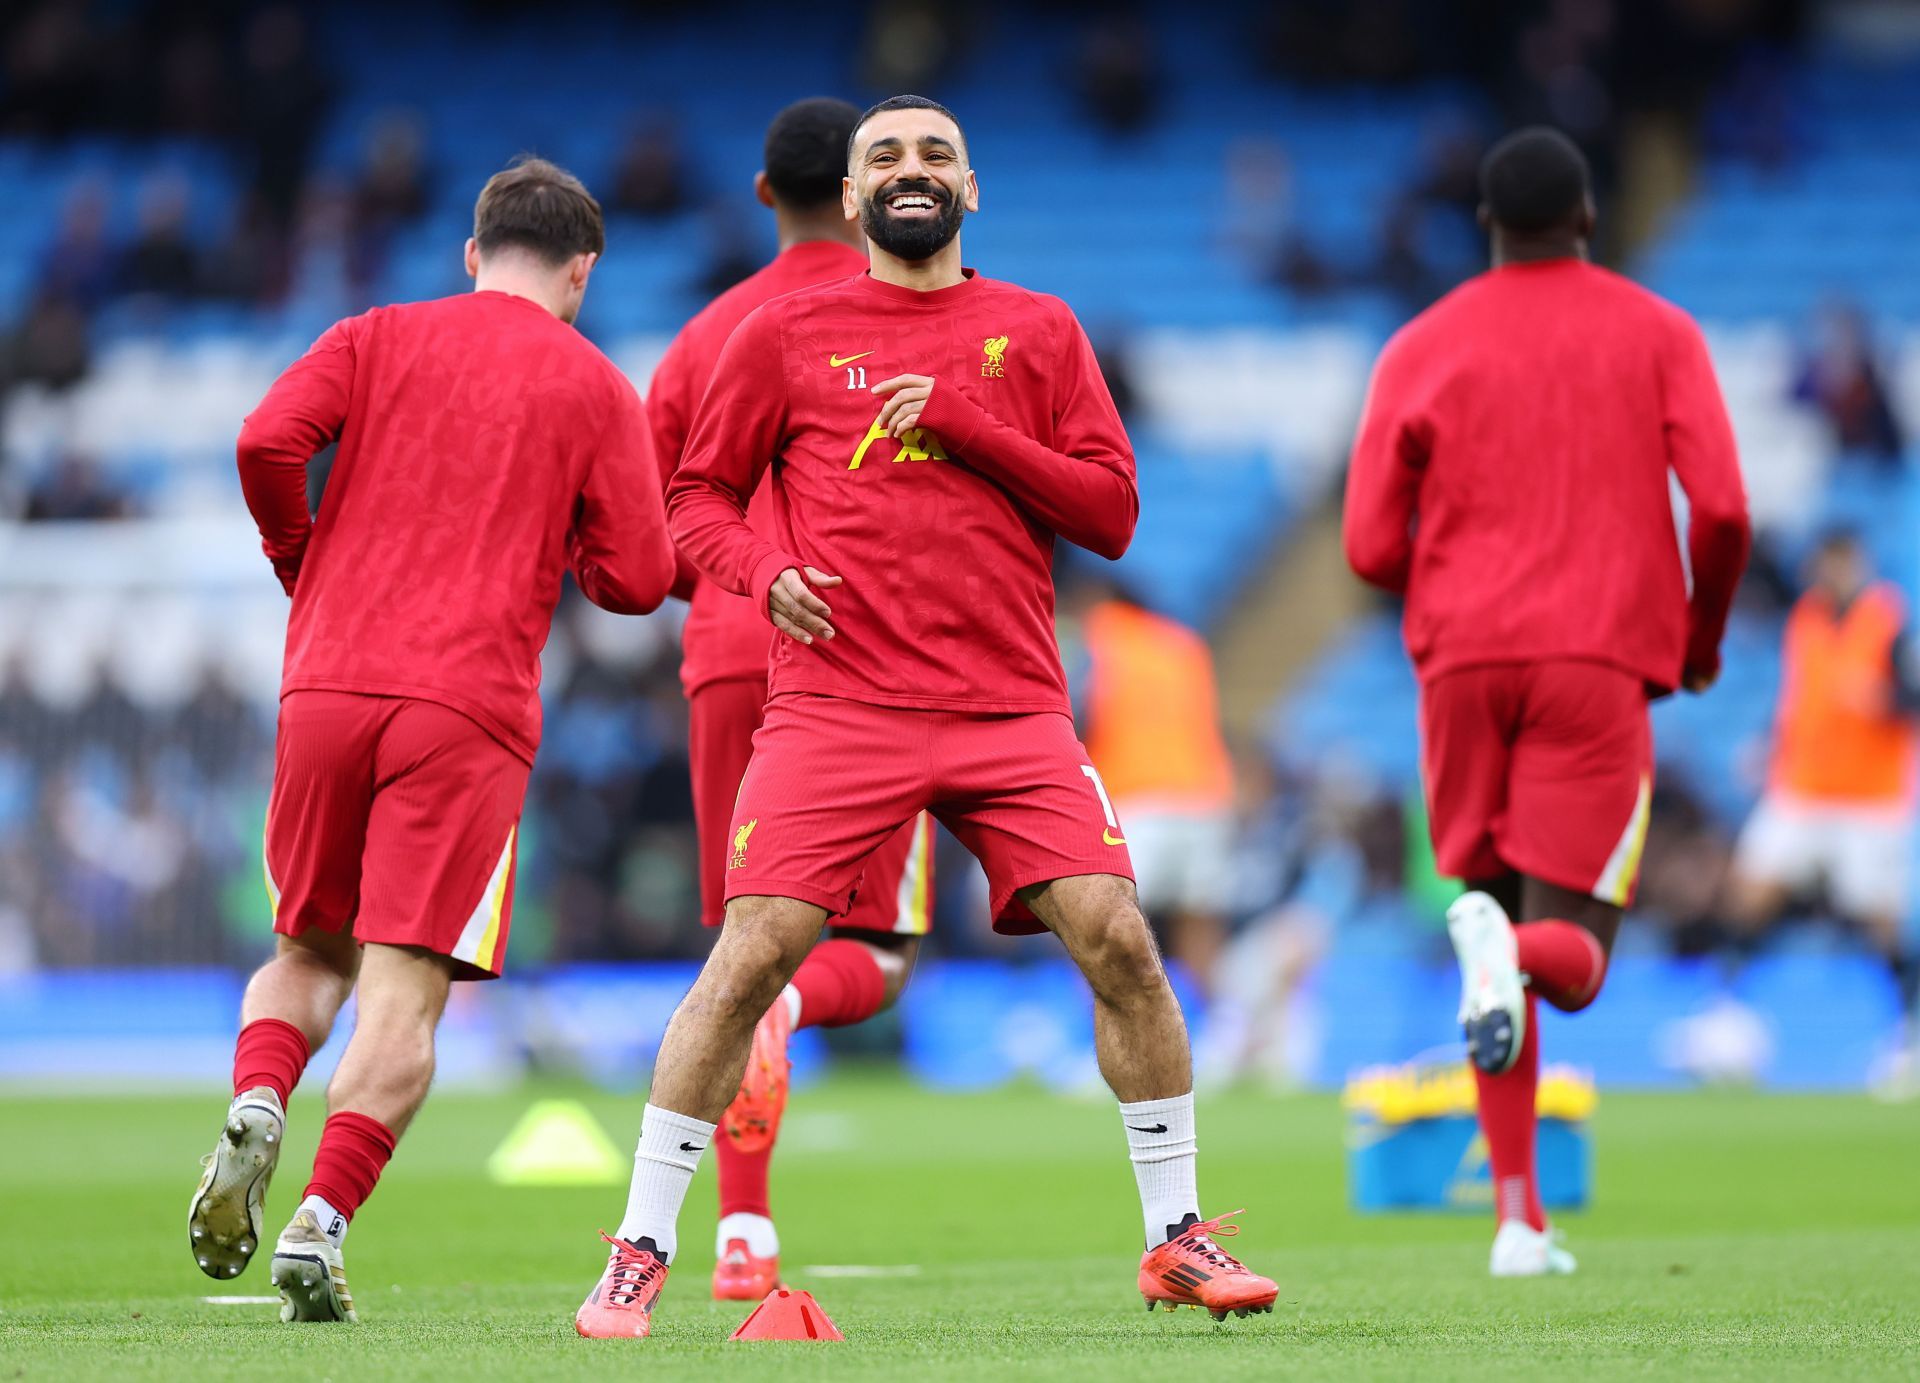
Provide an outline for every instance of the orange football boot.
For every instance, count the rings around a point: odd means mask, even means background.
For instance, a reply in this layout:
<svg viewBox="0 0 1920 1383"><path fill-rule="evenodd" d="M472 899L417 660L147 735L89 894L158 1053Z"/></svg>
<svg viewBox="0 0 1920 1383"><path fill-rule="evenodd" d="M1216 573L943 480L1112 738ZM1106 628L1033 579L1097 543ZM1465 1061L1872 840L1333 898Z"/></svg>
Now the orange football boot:
<svg viewBox="0 0 1920 1383"><path fill-rule="evenodd" d="M1143 1254L1137 1283L1150 1312L1163 1302L1171 1311L1183 1305L1208 1310L1215 1320L1224 1320L1229 1312L1243 1318L1251 1312L1271 1312L1279 1290L1275 1282L1252 1272L1214 1242L1215 1238L1237 1236L1240 1227L1225 1222L1245 1211L1238 1211L1191 1225L1174 1238Z"/></svg>
<svg viewBox="0 0 1920 1383"><path fill-rule="evenodd" d="M574 1321L577 1333L586 1338L644 1338L650 1334L652 1312L668 1275L668 1265L655 1254L601 1232L601 1238L613 1247L605 1271L578 1311Z"/></svg>
<svg viewBox="0 0 1920 1383"><path fill-rule="evenodd" d="M780 1286L778 1256L761 1257L753 1255L744 1239L734 1238L727 1242L725 1251L716 1262L712 1282L713 1299L720 1301L761 1301Z"/></svg>
<svg viewBox="0 0 1920 1383"><path fill-rule="evenodd" d="M756 1025L751 1051L738 1093L724 1113L719 1127L740 1153L758 1153L771 1146L775 1139L788 1096L791 1065L787 1050L793 1027L788 1003L782 996L770 1007Z"/></svg>

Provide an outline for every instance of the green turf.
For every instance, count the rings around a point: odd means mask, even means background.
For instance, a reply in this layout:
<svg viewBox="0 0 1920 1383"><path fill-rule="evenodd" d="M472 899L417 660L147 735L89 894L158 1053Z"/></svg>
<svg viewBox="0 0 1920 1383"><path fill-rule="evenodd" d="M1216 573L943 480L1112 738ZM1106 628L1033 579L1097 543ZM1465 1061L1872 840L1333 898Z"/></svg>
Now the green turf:
<svg viewBox="0 0 1920 1383"><path fill-rule="evenodd" d="M871 1075L844 1078L796 1097L773 1185L793 1284L813 1288L848 1336L846 1345L730 1345L726 1337L746 1311L706 1300L713 1190L704 1170L682 1227L686 1243L649 1342L582 1342L571 1333L571 1314L604 1260L593 1230L617 1222L624 1189L503 1191L488 1187L479 1168L530 1095L441 1095L430 1104L350 1238L348 1264L363 1323L357 1327L280 1327L273 1307L204 1305L209 1292L270 1293L262 1263L228 1288L202 1278L185 1251L184 1204L223 1107L220 1098L0 1098L0 1378L268 1379L597 1378L650 1367L677 1381L772 1370L778 1379L1420 1377L1916 1377L1920 1364L1920 1106L1880 1107L1861 1099L1607 1095L1596 1121L1598 1209L1565 1222L1582 1270L1574 1279L1495 1283L1485 1277L1486 1223L1461 1217L1358 1218L1345 1209L1340 1113L1332 1099L1229 1095L1202 1101L1202 1184L1209 1213L1248 1205L1243 1256L1283 1284L1275 1314L1216 1325L1200 1313L1147 1314L1134 1290L1135 1201L1112 1105L1024 1091L944 1097ZM295 1202L318 1119L315 1100L303 1095L271 1211L274 1229ZM639 1102L591 1094L587 1099L619 1145L631 1140ZM814 1264L914 1265L913 1276L865 1279L812 1275Z"/></svg>

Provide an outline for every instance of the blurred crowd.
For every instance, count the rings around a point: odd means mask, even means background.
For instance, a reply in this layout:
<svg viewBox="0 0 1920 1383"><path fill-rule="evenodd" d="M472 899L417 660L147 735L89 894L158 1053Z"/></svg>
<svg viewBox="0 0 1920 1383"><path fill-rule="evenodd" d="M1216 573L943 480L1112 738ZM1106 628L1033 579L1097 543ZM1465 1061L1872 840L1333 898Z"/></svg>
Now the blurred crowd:
<svg viewBox="0 0 1920 1383"><path fill-rule="evenodd" d="M30 0L0 15L0 135L51 143L79 135L205 142L222 150L234 173L231 205L196 205L199 184L160 167L133 187L131 219L114 214L126 192L100 179L73 186L31 274L32 294L18 320L0 325L0 413L14 386L68 392L88 375L101 316L213 305L253 311L301 300L340 314L371 302L398 238L438 208L465 197L434 169L430 131L404 110L374 121L345 173L316 160L338 88L302 6L223 8ZM1477 159L1494 129L1544 119L1573 132L1592 160L1609 206L1660 194L1634 184L1675 121L1764 168L1792 161L1798 144L1767 44L1792 37L1803 16L1793 0L1549 1L1522 6L1433 6L1410 0L1249 6L1246 52L1275 81L1398 84L1458 78L1479 97L1435 115L1367 235L1332 245L1301 232L1285 132L1224 137L1222 238L1249 274L1309 304L1322 295L1371 291L1411 314L1485 262L1475 217ZM1064 593L1062 636L1087 732L1127 823L1139 822L1143 893L1190 980L1242 1016L1218 1061L1281 1078L1290 1070L1285 1001L1336 944L1443 958L1442 883L1433 876L1418 799L1333 756L1298 762L1220 733L1204 646L1191 632L1135 617L1123 592L1082 587ZM162 698L123 683L112 670L50 687L18 656L0 659L0 971L37 966L244 963L264 947L259 848L273 731L271 704L211 664ZM548 651L546 739L529 795L513 942L516 965L700 954L675 619L615 620L569 598ZM1655 799L1637 934L1678 954L1739 958L1787 917L1836 912L1845 858L1801 888L1768 893L1738 867L1737 830L1684 771L1665 767ZM1884 477L1905 475L1909 426L1888 386L1893 363L1857 306L1837 301L1806 327L1791 390L1824 424L1839 466ZM639 113L598 189L615 218L708 217L706 262L689 266L688 309L757 267L765 246L741 217L712 210L716 193L672 118ZM1149 135L1175 99L1153 28L1138 15L1078 16L1068 93L1088 127L1119 143ZM979 16L922 0L870 5L857 49L858 79L872 90L929 89L988 32ZM1185 666L1210 739L1187 742L1170 783L1121 768L1129 732L1160 743L1168 730L1114 725L1147 709L1103 701L1099 667L1135 645ZM137 495L75 448L23 483L0 455L0 514L39 520L110 520L138 512ZM937 953L1014 954L988 927L979 876L952 840L941 841ZM1804 534L1764 542L1743 598L1749 611L1779 623L1809 585ZM1101 359L1124 414L1139 410L1123 326L1095 324ZM1877 919L1841 919L1877 939Z"/></svg>

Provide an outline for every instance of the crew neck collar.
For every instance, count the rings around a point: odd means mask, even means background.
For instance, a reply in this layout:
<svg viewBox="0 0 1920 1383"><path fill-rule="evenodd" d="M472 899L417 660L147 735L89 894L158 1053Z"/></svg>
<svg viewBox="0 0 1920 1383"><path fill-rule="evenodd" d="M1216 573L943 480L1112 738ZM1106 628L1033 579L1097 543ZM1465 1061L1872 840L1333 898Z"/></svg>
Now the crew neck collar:
<svg viewBox="0 0 1920 1383"><path fill-rule="evenodd" d="M1568 254L1532 259L1510 260L1494 267L1494 272L1517 271L1533 271L1551 268L1578 267L1586 267L1591 264L1591 260L1576 254Z"/></svg>
<svg viewBox="0 0 1920 1383"><path fill-rule="evenodd" d="M865 262L865 257L858 249L841 241L826 239L809 239L795 242L780 252L778 258L785 260L793 259L831 261L849 257Z"/></svg>
<svg viewBox="0 0 1920 1383"><path fill-rule="evenodd" d="M861 281L869 292L886 300L900 304L930 307L945 307L972 296L987 281L979 276L975 270L963 267L963 282L936 290L917 290L879 280L873 277L870 270L861 276Z"/></svg>
<svg viewBox="0 0 1920 1383"><path fill-rule="evenodd" d="M555 315L543 304L527 296L496 289L473 289L472 295L494 300L505 300L522 304L545 315L551 316Z"/></svg>

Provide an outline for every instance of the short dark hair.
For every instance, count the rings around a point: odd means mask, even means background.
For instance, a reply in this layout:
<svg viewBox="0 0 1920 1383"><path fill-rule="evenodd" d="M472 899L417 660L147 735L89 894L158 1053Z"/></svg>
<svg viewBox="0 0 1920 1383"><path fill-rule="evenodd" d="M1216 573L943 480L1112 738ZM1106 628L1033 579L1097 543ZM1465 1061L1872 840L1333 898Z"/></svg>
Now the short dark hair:
<svg viewBox="0 0 1920 1383"><path fill-rule="evenodd" d="M766 131L763 169L779 202L797 209L807 209L838 201L847 163L844 152L860 120L859 108L843 100L825 96L798 100L778 112Z"/></svg>
<svg viewBox="0 0 1920 1383"><path fill-rule="evenodd" d="M1586 157L1569 137L1552 127L1532 126L1513 132L1495 144L1480 165L1480 194L1493 222L1505 230L1521 234L1536 234L1562 227L1576 215L1591 195L1591 172Z"/></svg>
<svg viewBox="0 0 1920 1383"><path fill-rule="evenodd" d="M508 248L528 251L550 267L558 267L580 253L602 254L605 243L602 207L577 177L550 161L524 155L488 180L476 201L473 236L483 257Z"/></svg>
<svg viewBox="0 0 1920 1383"><path fill-rule="evenodd" d="M950 120L960 134L962 150L966 150L966 135L956 116L948 107L930 98L911 94L900 94L878 102L861 115L847 137L846 160L850 166L854 153L854 140L860 128L880 114L898 110L931 110Z"/></svg>

